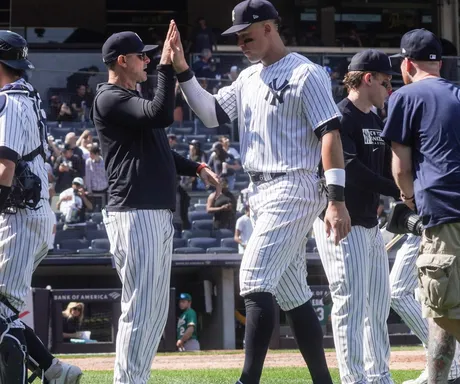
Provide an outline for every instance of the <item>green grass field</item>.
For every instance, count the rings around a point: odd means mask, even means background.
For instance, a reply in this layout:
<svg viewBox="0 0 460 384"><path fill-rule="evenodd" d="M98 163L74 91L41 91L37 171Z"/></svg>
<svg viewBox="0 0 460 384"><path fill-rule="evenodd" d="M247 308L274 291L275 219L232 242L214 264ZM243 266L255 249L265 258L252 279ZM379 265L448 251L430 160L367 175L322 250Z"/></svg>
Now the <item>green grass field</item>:
<svg viewBox="0 0 460 384"><path fill-rule="evenodd" d="M239 377L240 369L214 369L212 370L194 370L182 371L178 370L172 371L153 371L148 384L234 384ZM278 384L311 383L307 368L268 368L264 370L261 383L266 384ZM113 372L104 371L102 372L86 372L81 380L81 384L112 384L113 376ZM392 374L395 384L399 384L408 379L416 378L420 372L418 371L393 371ZM340 383L337 369L331 370L334 383Z"/></svg>

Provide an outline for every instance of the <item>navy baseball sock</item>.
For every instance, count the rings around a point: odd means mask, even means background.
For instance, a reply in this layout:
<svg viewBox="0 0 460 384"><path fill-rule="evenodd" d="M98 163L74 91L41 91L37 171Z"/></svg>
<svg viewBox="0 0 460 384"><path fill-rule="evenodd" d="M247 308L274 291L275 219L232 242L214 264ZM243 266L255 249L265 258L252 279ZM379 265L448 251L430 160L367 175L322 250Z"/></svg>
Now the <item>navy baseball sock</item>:
<svg viewBox="0 0 460 384"><path fill-rule="evenodd" d="M24 332L26 342L28 350L28 354L36 361L41 369L45 371L50 367L52 363L54 358L35 333L30 327L23 323L25 327Z"/></svg>
<svg viewBox="0 0 460 384"><path fill-rule="evenodd" d="M240 382L243 384L259 384L264 362L268 349L274 325L274 306L272 294L265 292L259 292L250 294L245 297L246 317L245 340L245 360Z"/></svg>
<svg viewBox="0 0 460 384"><path fill-rule="evenodd" d="M285 312L289 323L299 348L312 376L313 383L318 384L332 384L332 380L327 365L323 344L323 334L319 320L310 300L299 307Z"/></svg>

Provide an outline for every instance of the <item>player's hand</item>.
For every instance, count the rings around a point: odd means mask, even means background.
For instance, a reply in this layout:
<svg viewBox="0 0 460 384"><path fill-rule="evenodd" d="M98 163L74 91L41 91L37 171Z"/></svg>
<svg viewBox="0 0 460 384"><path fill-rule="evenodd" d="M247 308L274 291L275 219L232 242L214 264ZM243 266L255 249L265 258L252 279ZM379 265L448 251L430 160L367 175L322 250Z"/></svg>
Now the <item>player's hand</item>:
<svg viewBox="0 0 460 384"><path fill-rule="evenodd" d="M173 20L171 20L167 34L165 39L161 56L159 64L166 65L171 64L171 39L173 31L175 24Z"/></svg>
<svg viewBox="0 0 460 384"><path fill-rule="evenodd" d="M201 170L199 175L201 179L205 184L208 188L211 185L215 187L216 191L215 192L215 198L219 197L221 195L222 189L221 185L220 184L219 177L207 167L206 167Z"/></svg>
<svg viewBox="0 0 460 384"><path fill-rule="evenodd" d="M326 228L327 237L329 238L332 230L334 238L335 245L338 245L341 240L347 236L351 229L351 220L347 209L344 202L329 202L328 207L325 214L324 221Z"/></svg>
<svg viewBox="0 0 460 384"><path fill-rule="evenodd" d="M178 351L183 351L184 349L184 344L182 340L180 338L176 343L176 347L180 350Z"/></svg>
<svg viewBox="0 0 460 384"><path fill-rule="evenodd" d="M171 61L176 73L181 73L187 70L189 67L186 61L185 56L184 50L182 45L180 33L176 25L174 23L174 28L173 34L171 40Z"/></svg>

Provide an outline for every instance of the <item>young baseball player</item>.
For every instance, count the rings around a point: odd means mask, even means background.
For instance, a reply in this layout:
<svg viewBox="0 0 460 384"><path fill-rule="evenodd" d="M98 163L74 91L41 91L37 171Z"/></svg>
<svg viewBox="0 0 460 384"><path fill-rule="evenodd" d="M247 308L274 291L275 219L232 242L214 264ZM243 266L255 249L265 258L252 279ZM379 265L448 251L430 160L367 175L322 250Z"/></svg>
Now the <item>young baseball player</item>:
<svg viewBox="0 0 460 384"><path fill-rule="evenodd" d="M183 352L188 351L200 351L200 346L197 334L197 328L198 324L196 312L192 307L192 298L190 294L186 293L181 293L179 297L179 307L182 312L179 317L177 325L177 340L176 345L179 351Z"/></svg>
<svg viewBox="0 0 460 384"><path fill-rule="evenodd" d="M239 383L248 384L259 383L274 324L274 296L286 315L311 374L314 383L332 383L325 359L321 326L311 303L312 294L307 282L305 255L306 237L319 213L328 205L325 221L328 233L337 244L350 231L350 223L344 200L345 173L339 132L340 114L332 98L330 79L324 69L300 54L288 52L278 32L278 13L271 3L265 0L245 0L233 9L233 26L223 34L236 34L239 46L248 60L255 64L241 72L236 81L212 95L202 89L186 63L180 41L175 41L172 50L173 62L181 88L189 105L206 126L211 127L238 119L241 148L241 161L244 169L251 177L249 203L254 227L243 256L240 271L240 291L245 301L246 312L245 345L245 361ZM327 182L330 189L329 204L320 190L316 169L321 156L325 165Z"/></svg>
<svg viewBox="0 0 460 384"><path fill-rule="evenodd" d="M392 166L394 178L401 191L401 197L405 204L421 216L424 227L419 254L416 261L423 316L428 319L429 331L427 363L429 383L446 383L455 353L455 339L460 342L460 156L460 136L458 130L458 122L460 118L460 90L458 86L440 77L442 45L439 39L430 31L422 29L408 31L401 39L400 67L405 86L393 93L389 99L388 116L382 137L391 142L393 154Z"/></svg>
<svg viewBox="0 0 460 384"><path fill-rule="evenodd" d="M170 274L174 228L172 223L173 215L176 205L177 175L201 177L205 183L216 185L219 194L219 182L217 176L204 165L185 159L170 148L165 130L173 121L175 90L174 70L171 65L170 44L173 32L172 23L165 41L158 71L158 88L153 101L141 98L136 90L136 83L145 81L147 77L145 69L150 61L146 54L156 46L145 46L137 34L128 31L115 34L108 38L102 47L103 60L109 71L108 83L99 84L93 107L92 116L99 136L109 182L109 202L102 212L117 270L123 285L121 302L122 308L117 337L114 384L136 383L144 384L148 381L151 365L166 323L169 303Z"/></svg>
<svg viewBox="0 0 460 384"><path fill-rule="evenodd" d="M327 276L333 301L332 316L333 335L342 383L362 383L369 382L392 383L389 368L390 349L387 323L390 307L389 266L384 242L379 228L376 214L381 195L399 198L399 191L391 175L391 150L380 137L383 126L381 119L371 110L373 106L381 109L391 87L392 69L389 57L378 50L365 50L355 55L351 60L344 82L349 92L348 97L338 104L339 108L343 115L341 133L345 162L346 180L345 199L351 218L352 229L348 236L337 245L325 236L323 230L323 221L319 218L315 221L314 230L318 250Z"/></svg>

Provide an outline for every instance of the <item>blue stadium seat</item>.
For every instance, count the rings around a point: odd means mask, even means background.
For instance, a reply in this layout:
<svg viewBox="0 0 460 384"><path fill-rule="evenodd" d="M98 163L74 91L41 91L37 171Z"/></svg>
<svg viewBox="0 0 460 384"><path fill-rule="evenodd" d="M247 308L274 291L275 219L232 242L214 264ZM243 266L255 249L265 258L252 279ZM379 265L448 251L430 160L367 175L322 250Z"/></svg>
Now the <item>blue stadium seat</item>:
<svg viewBox="0 0 460 384"><path fill-rule="evenodd" d="M238 243L232 238L223 238L220 243L221 247L231 248L238 251Z"/></svg>
<svg viewBox="0 0 460 384"><path fill-rule="evenodd" d="M175 249L173 253L178 254L203 254L207 252L204 249L195 247L182 247L184 248L179 248Z"/></svg>
<svg viewBox="0 0 460 384"><path fill-rule="evenodd" d="M90 221L87 221L86 224L86 229L87 233L89 231L94 231L98 230L98 224Z"/></svg>
<svg viewBox="0 0 460 384"><path fill-rule="evenodd" d="M188 217L189 221L193 223L194 221L201 220L211 220L213 216L212 214L208 213L205 211L189 211L188 213Z"/></svg>
<svg viewBox="0 0 460 384"><path fill-rule="evenodd" d="M192 238L188 240L188 246L190 247L194 247L201 248L205 249L218 246L218 240L214 238L202 237L198 238Z"/></svg>
<svg viewBox="0 0 460 384"><path fill-rule="evenodd" d="M192 229L209 230L213 230L213 220L211 219L205 219L201 220L197 220L192 222Z"/></svg>
<svg viewBox="0 0 460 384"><path fill-rule="evenodd" d="M248 188L249 184L249 181L236 181L234 185L234 190L236 190L240 191L244 189Z"/></svg>
<svg viewBox="0 0 460 384"><path fill-rule="evenodd" d="M179 135L186 135L193 134L194 128L195 127L174 127L173 130L174 134Z"/></svg>
<svg viewBox="0 0 460 384"><path fill-rule="evenodd" d="M183 230L182 233L182 238L187 239L199 237L211 237L211 231L209 230Z"/></svg>
<svg viewBox="0 0 460 384"><path fill-rule="evenodd" d="M233 239L234 237L234 233L232 230L228 229L217 229L219 230L215 230L214 233L213 232L215 238L220 239L229 238Z"/></svg>
<svg viewBox="0 0 460 384"><path fill-rule="evenodd" d="M86 236L87 240L91 241L97 239L108 239L107 232L104 230L94 230L92 231L87 231Z"/></svg>
<svg viewBox="0 0 460 384"><path fill-rule="evenodd" d="M89 246L89 242L88 240L76 239L68 239L66 240L62 240L57 244L59 244L59 248L68 249L76 251L79 249L88 248Z"/></svg>
<svg viewBox="0 0 460 384"><path fill-rule="evenodd" d="M95 212L91 214L91 216L90 220L95 223L98 224L102 223L103 221L103 217L101 212Z"/></svg>
<svg viewBox="0 0 460 384"><path fill-rule="evenodd" d="M228 254L234 254L239 252L233 248L225 247L213 247L207 249L206 253L211 254L221 254L219 253Z"/></svg>
<svg viewBox="0 0 460 384"><path fill-rule="evenodd" d="M100 223L98 224L97 225L97 229L100 230L106 230L105 224L104 223Z"/></svg>
<svg viewBox="0 0 460 384"><path fill-rule="evenodd" d="M79 229L72 229L70 230L65 230L57 231L55 237L55 244L57 244L64 240L75 239L83 239L85 232Z"/></svg>
<svg viewBox="0 0 460 384"><path fill-rule="evenodd" d="M315 238L308 238L308 240L306 246L306 252L314 252L316 248L316 242Z"/></svg>
<svg viewBox="0 0 460 384"><path fill-rule="evenodd" d="M65 224L66 223L61 222L57 222L56 225L56 231L62 231Z"/></svg>
<svg viewBox="0 0 460 384"><path fill-rule="evenodd" d="M77 254L105 254L106 252L106 251L102 249L85 248L83 249L79 249L77 250Z"/></svg>
<svg viewBox="0 0 460 384"><path fill-rule="evenodd" d="M195 211L197 211L202 212L207 210L207 204L199 203L195 203L197 204L194 204Z"/></svg>
<svg viewBox="0 0 460 384"><path fill-rule="evenodd" d="M186 247L187 245L187 239L179 238L173 238L173 249Z"/></svg>
<svg viewBox="0 0 460 384"><path fill-rule="evenodd" d="M110 251L110 243L108 239L95 239L91 241L91 248L96 249L101 249L106 251Z"/></svg>
<svg viewBox="0 0 460 384"><path fill-rule="evenodd" d="M193 135L188 135L185 137L184 138L184 142L190 143L189 142L192 140L197 140L202 144L204 144L206 141L208 136L205 134L191 134Z"/></svg>

